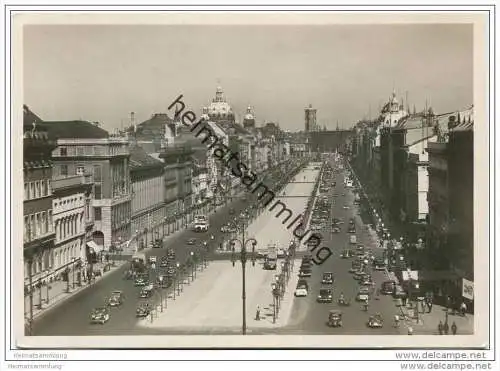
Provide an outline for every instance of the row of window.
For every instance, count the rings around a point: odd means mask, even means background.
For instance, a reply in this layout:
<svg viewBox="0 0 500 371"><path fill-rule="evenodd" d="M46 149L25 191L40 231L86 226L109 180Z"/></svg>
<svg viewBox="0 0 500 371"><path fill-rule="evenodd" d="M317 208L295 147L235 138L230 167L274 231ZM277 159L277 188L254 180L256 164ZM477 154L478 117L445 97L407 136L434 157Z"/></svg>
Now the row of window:
<svg viewBox="0 0 500 371"><path fill-rule="evenodd" d="M57 155L65 157L70 156L101 156L111 154L111 155L124 154L124 146L115 147L117 146L75 146L70 146L66 147L62 146L55 150Z"/></svg>
<svg viewBox="0 0 500 371"><path fill-rule="evenodd" d="M68 204L76 202L83 199L83 196L80 195L79 197L68 198L58 201L58 199L54 200L54 207L67 205Z"/></svg>
<svg viewBox="0 0 500 371"><path fill-rule="evenodd" d="M33 276L44 272L50 273L56 271L61 267L65 266L72 262L72 258L77 258L82 257L82 247L80 241L71 242L72 245L45 252L38 260L34 261L31 267L31 273ZM29 266L26 262L25 271L28 276L29 274Z"/></svg>
<svg viewBox="0 0 500 371"><path fill-rule="evenodd" d="M79 213L60 219L56 220L55 230L56 236L56 241L60 241L74 236L80 234L85 231L84 221L84 217L83 213Z"/></svg>
<svg viewBox="0 0 500 371"><path fill-rule="evenodd" d="M51 179L43 179L35 181L24 182L24 200L31 200L48 196L52 194L51 183Z"/></svg>
<svg viewBox="0 0 500 371"><path fill-rule="evenodd" d="M24 216L24 241L28 242L41 237L49 233L53 233L53 222L52 209L46 211L42 211L37 213Z"/></svg>
<svg viewBox="0 0 500 371"><path fill-rule="evenodd" d="M122 224L127 222L127 220L130 220L131 216L131 203L127 202L126 203L122 203L112 207L111 211L112 213L112 229L119 228Z"/></svg>
<svg viewBox="0 0 500 371"><path fill-rule="evenodd" d="M82 175L86 173L87 166L83 165L84 164L79 164L75 166L75 172L74 174L70 174L69 167L67 164L60 164L58 167L59 171L59 175L63 176L76 175ZM99 165L93 165L92 170L93 176L93 180L96 182L100 182L102 179L102 166L98 164Z"/></svg>

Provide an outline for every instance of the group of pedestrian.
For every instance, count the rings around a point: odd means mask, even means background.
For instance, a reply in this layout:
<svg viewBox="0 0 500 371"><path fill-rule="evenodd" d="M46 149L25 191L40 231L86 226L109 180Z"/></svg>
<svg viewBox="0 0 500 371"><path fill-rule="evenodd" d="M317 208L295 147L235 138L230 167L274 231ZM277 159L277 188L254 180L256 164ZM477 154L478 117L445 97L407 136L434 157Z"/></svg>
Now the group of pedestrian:
<svg viewBox="0 0 500 371"><path fill-rule="evenodd" d="M447 318L444 323L444 325L442 321L440 321L438 325L438 329L439 335L448 335L450 330L450 327L448 323ZM456 335L458 329L456 324L453 320L453 322L451 326L451 330L453 335Z"/></svg>

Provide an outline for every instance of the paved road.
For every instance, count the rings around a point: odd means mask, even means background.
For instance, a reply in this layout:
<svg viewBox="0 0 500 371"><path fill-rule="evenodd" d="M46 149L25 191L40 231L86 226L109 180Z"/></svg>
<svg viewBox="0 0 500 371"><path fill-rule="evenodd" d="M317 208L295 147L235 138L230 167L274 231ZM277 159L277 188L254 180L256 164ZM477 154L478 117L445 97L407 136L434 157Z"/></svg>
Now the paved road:
<svg viewBox="0 0 500 371"><path fill-rule="evenodd" d="M84 290L48 312L43 316L36 320L33 326L33 335L38 336L91 335L128 335L134 332L137 321L135 314L140 288L134 286L132 281L124 280L123 276L127 266L125 265L102 280L96 282L92 288ZM175 250L177 261L183 262L191 251L198 251L203 241L208 240L213 233L217 241L222 238L220 227L234 216L229 213L229 207L233 207L237 213L244 209L251 200L245 201L237 198L230 206L226 206L210 217L210 231L206 234L185 230L177 236L167 241L168 245ZM90 325L88 317L92 309L103 304L105 300L113 290L122 290L126 300L119 309L112 309L111 320L104 326ZM146 251L147 256L153 255L160 256L166 254L166 249L155 249ZM195 246L187 246L186 241L191 238L196 238L198 242ZM264 182L270 185L269 181ZM210 247L215 248L215 244Z"/></svg>
<svg viewBox="0 0 500 371"><path fill-rule="evenodd" d="M241 292L242 284L242 271L239 261L234 268L229 261L214 262L205 270L198 273L200 277L185 288L183 293L175 302L171 301L167 310L157 318L145 320L141 323L144 327L154 329L163 328L165 333L178 330L211 332L215 330L224 328L230 333L241 328L242 320ZM278 270L263 270L262 261L257 261L254 267L248 260L246 271L246 293L247 325L249 329L266 327L271 328L285 325L289 318L293 294L298 279L295 274L289 282L276 323L273 323L273 315L271 285L274 280L274 276L280 272L281 259L278 259ZM286 248L293 237L291 232L282 223L282 219L276 217L274 212L265 212L252 222L246 231L246 236L254 237L258 242L257 249L267 250L269 243L275 243L279 246ZM296 177L305 178L307 182L291 183L285 187L283 194L294 196L299 195L304 197L283 198L287 208L293 212L292 220L304 210L320 171L309 168L300 172ZM261 321L255 321L255 311L258 305L261 309Z"/></svg>
<svg viewBox="0 0 500 371"><path fill-rule="evenodd" d="M399 330L393 327L393 318L397 311L391 296L380 296L380 300L371 300L368 313L361 309L361 305L353 302L359 285L348 271L351 266L352 259L341 259L339 256L342 250L348 246L347 224L351 216L356 215L356 228L358 242L370 247L376 256L382 256L382 250L375 247L366 227L362 222L353 203L354 197L351 190L343 187L344 171L336 174L336 186L332 188L331 194L336 193L332 207L332 216L344 220L346 224L342 224L342 231L337 234L333 234L322 232L324 236L324 246L328 246L334 254L323 265L314 267L312 276L309 280L311 290L309 296L305 298L295 298L290 326L283 330L284 333L317 334L398 334ZM321 277L323 272L333 272L336 280L334 286L334 304L322 304L315 302L321 286ZM330 328L326 326L328 315L330 309L341 309L343 313L343 328ZM384 328L379 329L369 329L366 324L369 315L380 311L385 320ZM342 291L346 298L352 298L350 307L337 308L336 300ZM372 276L378 288L386 278L384 272L373 271ZM349 209L343 209L344 205L348 205Z"/></svg>

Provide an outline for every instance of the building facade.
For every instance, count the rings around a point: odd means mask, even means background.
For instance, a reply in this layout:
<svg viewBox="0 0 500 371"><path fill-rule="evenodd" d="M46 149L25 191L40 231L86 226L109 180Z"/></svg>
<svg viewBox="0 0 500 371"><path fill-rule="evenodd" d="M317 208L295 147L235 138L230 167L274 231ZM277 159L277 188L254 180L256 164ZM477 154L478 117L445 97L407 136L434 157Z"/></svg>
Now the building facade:
<svg viewBox="0 0 500 371"><path fill-rule="evenodd" d="M170 147L164 149L159 156L162 160L164 164L164 183L165 191L164 195L165 213L167 233L171 233L186 225L192 221L192 216L190 212L193 208L192 198L193 194L192 186L193 180L192 174L193 170L193 151L187 147Z"/></svg>
<svg viewBox="0 0 500 371"><path fill-rule="evenodd" d="M51 255L54 249L55 232L54 231L53 214L52 169L51 152L56 146L55 140L50 137L47 128L43 125L43 121L26 106L24 106L23 141L23 169L24 191L23 207L24 227L23 239L24 275L24 284L25 294L30 296L30 314L32 319L33 299L33 293L36 288L47 282L52 274L51 261Z"/></svg>
<svg viewBox="0 0 500 371"><path fill-rule="evenodd" d="M91 123L80 121L71 121L67 122L48 122L49 130L58 137L57 148L53 150L52 157L55 164L54 173L55 177L89 173L93 175L94 187L93 211L94 221L93 244L88 245L87 254L101 253L105 251L111 253L118 253L126 247L132 237L131 226L131 186L129 164L129 142L126 137L116 136L111 136L104 130Z"/></svg>
<svg viewBox="0 0 500 371"><path fill-rule="evenodd" d="M89 202L92 200L93 188L93 183L91 174L76 174L78 175L60 176L53 178L53 191L54 195L53 204L53 216L55 235L55 245L50 257L50 263L52 270L56 276L62 275L66 270L73 270L87 264L86 244L87 231L92 229L93 221L92 209Z"/></svg>
<svg viewBox="0 0 500 371"><path fill-rule="evenodd" d="M165 202L164 167L162 161L157 160L150 156L140 146L133 146L129 148L130 154L130 174L132 193L131 227L133 236L128 246L128 250L136 251L151 247L156 240L161 240L165 234L165 230L164 225L166 221Z"/></svg>

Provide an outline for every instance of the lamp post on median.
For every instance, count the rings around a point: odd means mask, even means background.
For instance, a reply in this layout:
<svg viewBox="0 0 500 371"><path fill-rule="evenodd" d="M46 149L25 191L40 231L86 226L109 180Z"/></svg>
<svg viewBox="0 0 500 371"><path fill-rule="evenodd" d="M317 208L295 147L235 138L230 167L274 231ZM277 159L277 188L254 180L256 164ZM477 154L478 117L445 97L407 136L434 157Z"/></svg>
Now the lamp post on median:
<svg viewBox="0 0 500 371"><path fill-rule="evenodd" d="M162 313L163 311L163 278L164 278L163 276L159 276L159 283L160 301L160 309Z"/></svg>
<svg viewBox="0 0 500 371"><path fill-rule="evenodd" d="M237 259L235 249L235 245L237 241L241 246L240 259L242 267L242 335L246 335L246 273L247 251L249 243L251 247L251 256L252 266L255 266L256 257L255 254L255 248L257 245L257 240L253 238L245 239L245 227L243 227L242 234L242 240L235 238L231 239L230 242L232 250L231 260L234 268Z"/></svg>
<svg viewBox="0 0 500 371"><path fill-rule="evenodd" d="M190 256L191 274L191 281L194 281L195 277L196 266L195 263L195 255L193 251L190 252Z"/></svg>
<svg viewBox="0 0 500 371"><path fill-rule="evenodd" d="M180 264L178 261L176 264L176 274L175 278L177 279L177 294L179 297L181 290L181 277ZM175 280L174 282L174 292L176 288L175 285Z"/></svg>

